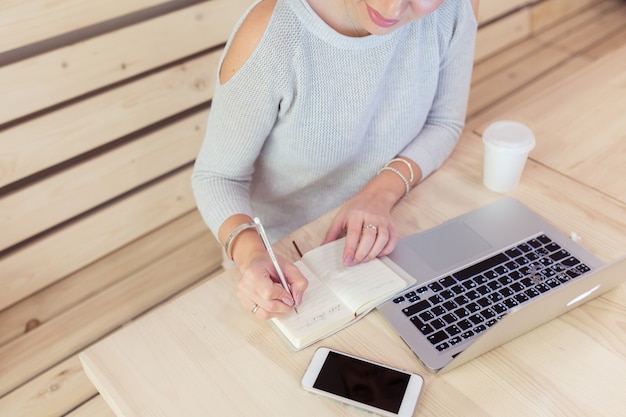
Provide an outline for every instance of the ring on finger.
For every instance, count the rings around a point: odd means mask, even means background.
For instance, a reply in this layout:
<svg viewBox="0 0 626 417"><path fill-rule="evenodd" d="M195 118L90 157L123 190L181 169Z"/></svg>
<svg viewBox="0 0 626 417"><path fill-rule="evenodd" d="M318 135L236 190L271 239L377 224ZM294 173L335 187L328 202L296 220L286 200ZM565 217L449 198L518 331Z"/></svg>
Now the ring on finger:
<svg viewBox="0 0 626 417"><path fill-rule="evenodd" d="M377 233L378 229L376 225L371 224L367 224L363 226L363 229L373 229L373 231Z"/></svg>
<svg viewBox="0 0 626 417"><path fill-rule="evenodd" d="M260 307L257 303L254 303L252 307L251 312L253 314L255 314Z"/></svg>

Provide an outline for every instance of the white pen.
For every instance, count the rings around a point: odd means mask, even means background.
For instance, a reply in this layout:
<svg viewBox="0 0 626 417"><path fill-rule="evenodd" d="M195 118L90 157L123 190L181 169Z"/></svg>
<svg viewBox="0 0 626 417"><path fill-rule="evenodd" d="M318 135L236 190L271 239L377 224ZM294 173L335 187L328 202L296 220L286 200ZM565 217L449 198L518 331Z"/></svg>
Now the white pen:
<svg viewBox="0 0 626 417"><path fill-rule="evenodd" d="M295 304L295 300L284 275L280 267L270 242L267 236L259 218L255 216L254 220L257 230L262 240L267 251L276 270L280 280L283 287L291 296L294 303L292 307L295 312L299 315L297 308Z"/></svg>

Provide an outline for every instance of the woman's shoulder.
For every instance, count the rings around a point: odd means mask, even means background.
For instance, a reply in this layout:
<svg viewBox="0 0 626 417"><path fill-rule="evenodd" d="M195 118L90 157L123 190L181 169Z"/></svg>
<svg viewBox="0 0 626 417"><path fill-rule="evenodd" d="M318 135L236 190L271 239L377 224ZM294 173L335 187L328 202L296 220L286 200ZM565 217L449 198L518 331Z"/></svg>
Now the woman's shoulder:
<svg viewBox="0 0 626 417"><path fill-rule="evenodd" d="M245 63L249 59L253 52L257 47L265 33L270 21L278 0L261 0L250 10L232 38L229 47L222 64L220 72L220 81L222 84L228 81Z"/></svg>

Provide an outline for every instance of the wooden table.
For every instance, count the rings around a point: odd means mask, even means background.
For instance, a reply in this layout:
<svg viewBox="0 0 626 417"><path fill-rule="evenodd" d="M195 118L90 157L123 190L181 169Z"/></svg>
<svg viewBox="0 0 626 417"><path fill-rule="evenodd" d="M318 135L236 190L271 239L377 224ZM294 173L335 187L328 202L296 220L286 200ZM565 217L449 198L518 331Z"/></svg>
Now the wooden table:
<svg viewBox="0 0 626 417"><path fill-rule="evenodd" d="M498 117L498 119L511 119L520 121L528 125L534 131L537 141L537 145L530 155L532 159L580 181L626 203L626 176L623 175L626 162L626 45L569 77L551 88ZM482 133L486 126L482 126L477 133Z"/></svg>
<svg viewBox="0 0 626 417"><path fill-rule="evenodd" d="M626 405L626 286L622 286L463 366L443 375L435 375L428 372L376 311L354 325L319 343L300 352L292 352L270 327L241 306L235 295L236 271L228 271L142 318L83 352L80 356L86 372L115 413L120 417L157 416L364 416L360 411L303 391L298 384L316 346L325 345L422 374L427 381L415 415L423 416L558 416L623 415ZM519 187L511 194L542 214L558 228L567 233L574 231L582 238L581 244L604 260L612 260L626 254L626 205L561 173L530 160ZM394 215L398 229L405 235L429 228L461 213L493 201L502 196L486 189L481 183L482 147L479 135L466 133L449 161L394 208ZM330 213L280 241L276 249L293 259L297 256L291 243L294 239L303 251L320 244L331 217Z"/></svg>

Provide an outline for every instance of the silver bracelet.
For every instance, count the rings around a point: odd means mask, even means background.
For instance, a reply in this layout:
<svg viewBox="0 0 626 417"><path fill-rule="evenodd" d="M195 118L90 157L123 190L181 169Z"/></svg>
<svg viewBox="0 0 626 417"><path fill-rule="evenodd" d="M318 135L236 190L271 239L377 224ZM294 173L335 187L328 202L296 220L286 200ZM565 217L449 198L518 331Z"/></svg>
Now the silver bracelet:
<svg viewBox="0 0 626 417"><path fill-rule="evenodd" d="M404 183L405 185L405 192L404 196L406 196L410 191L410 184L408 180L400 171L395 168L389 166L385 166L378 171L378 175L379 174L383 171L387 170L393 172L399 176Z"/></svg>
<svg viewBox="0 0 626 417"><path fill-rule="evenodd" d="M256 225L252 222L247 222L249 223L244 223L236 227L230 234L226 240L224 245L225 251L229 259L234 261L232 253L232 244L239 234L245 230L252 228L256 229Z"/></svg>
<svg viewBox="0 0 626 417"><path fill-rule="evenodd" d="M414 175L413 168L410 163L406 160L402 158L395 158L391 160L384 166L390 166L391 163L396 162L400 162L404 163L408 167L410 175L410 177L408 180L410 184L412 184L414 180Z"/></svg>

